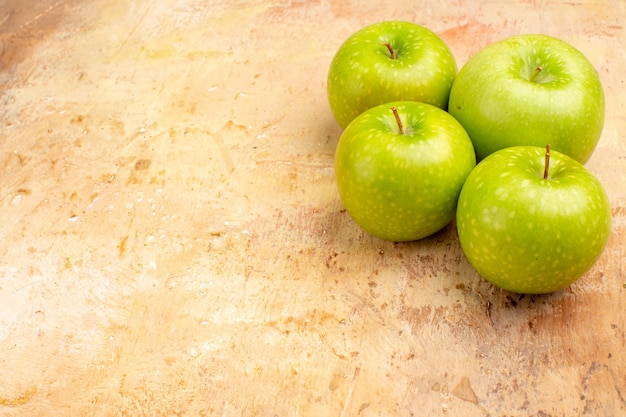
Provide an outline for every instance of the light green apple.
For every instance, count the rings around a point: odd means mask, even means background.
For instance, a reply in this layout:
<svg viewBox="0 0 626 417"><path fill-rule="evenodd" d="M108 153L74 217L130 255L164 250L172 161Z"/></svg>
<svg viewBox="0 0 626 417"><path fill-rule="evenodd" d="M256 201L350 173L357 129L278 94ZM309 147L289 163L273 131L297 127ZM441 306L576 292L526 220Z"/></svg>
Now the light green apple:
<svg viewBox="0 0 626 417"><path fill-rule="evenodd" d="M517 293L550 293L569 286L590 269L600 256L609 238L611 225L611 212L608 198L598 179L578 162L562 153L553 150L547 153L545 148L529 146L518 146L496 151L480 162L468 177L460 193L457 212L457 229L461 246L468 260L481 276L500 288Z"/></svg>
<svg viewBox="0 0 626 417"><path fill-rule="evenodd" d="M605 105L604 94L597 71L586 57L578 50L562 40L545 35L525 34L504 39L487 46L471 57L459 72L451 88L448 110L464 127L472 140L479 161L494 151L510 146L529 145L544 147L549 144L556 150L566 154L584 164L591 156L599 140L604 125Z"/></svg>
<svg viewBox="0 0 626 417"><path fill-rule="evenodd" d="M474 151L468 135L459 123L445 111L429 104L403 101L383 104L367 110L355 118L344 131L337 146L335 158L335 173L340 196L346 210L358 225L374 236L391 241L409 241L423 238L443 229L454 217L458 196L464 181L476 164Z"/></svg>
<svg viewBox="0 0 626 417"><path fill-rule="evenodd" d="M383 21L363 28L352 35L341 45L331 63L328 74L327 93L331 109L340 126L344 128L359 114L368 109L377 105L393 101L415 101L428 103L443 109L447 107L450 89L457 71L456 62L450 50L441 38L429 29L414 23L403 21Z"/></svg>

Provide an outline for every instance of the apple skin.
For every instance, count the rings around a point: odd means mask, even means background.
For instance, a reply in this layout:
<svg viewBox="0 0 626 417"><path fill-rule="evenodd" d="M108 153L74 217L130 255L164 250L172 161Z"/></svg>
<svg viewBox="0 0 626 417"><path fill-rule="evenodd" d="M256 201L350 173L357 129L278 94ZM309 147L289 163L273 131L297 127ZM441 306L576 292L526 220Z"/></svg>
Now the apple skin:
<svg viewBox="0 0 626 417"><path fill-rule="evenodd" d="M474 151L468 135L459 123L445 111L429 104L414 102L391 102L366 110L351 122L340 137L335 156L335 173L340 196L346 210L358 225L376 237L395 242L417 240L433 234L444 227L454 218L458 196L464 181L476 164ZM396 108L404 128L404 134L400 133L392 108Z"/></svg>
<svg viewBox="0 0 626 417"><path fill-rule="evenodd" d="M331 62L328 75L327 90L330 107L339 125L344 128L359 114L369 108L391 101L415 101L428 103L444 109L447 107L450 89L457 71L456 62L448 46L435 33L424 27L410 22L400 21L384 21L367 26L353 34L339 48ZM396 59L392 59L386 43L390 45L396 53Z"/></svg>
<svg viewBox="0 0 626 417"><path fill-rule="evenodd" d="M481 276L496 286L512 292L529 294L548 293L567 287L588 271L601 255L610 235L611 213L609 201L603 187L594 175L578 162L564 154L551 150L548 179L543 179L545 148L530 146L519 146L496 151L479 163L466 180L459 197L457 212L457 229L461 246L468 260Z"/></svg>
<svg viewBox="0 0 626 417"><path fill-rule="evenodd" d="M495 151L509 146L528 145L544 147L548 144L555 150L566 154L583 164L588 161L598 142L604 125L605 105L604 93L597 71L582 53L564 41L545 35L526 34L514 36L491 44L474 54L461 69L451 88L448 110L465 128L474 144L478 161Z"/></svg>

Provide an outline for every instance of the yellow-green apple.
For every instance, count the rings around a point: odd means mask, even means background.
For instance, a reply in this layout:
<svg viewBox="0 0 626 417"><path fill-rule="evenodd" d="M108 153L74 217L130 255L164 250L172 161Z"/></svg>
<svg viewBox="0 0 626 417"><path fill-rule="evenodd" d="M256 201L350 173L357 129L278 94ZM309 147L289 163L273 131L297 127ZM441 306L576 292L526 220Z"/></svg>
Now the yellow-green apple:
<svg viewBox="0 0 626 417"><path fill-rule="evenodd" d="M327 93L331 109L340 126L344 128L359 114L369 108L391 101L415 101L428 103L444 109L447 107L450 89L457 71L456 62L449 48L440 37L430 30L420 25L404 21L383 21L363 28L352 35L341 45L333 58L328 72Z"/></svg>
<svg viewBox="0 0 626 417"><path fill-rule="evenodd" d="M401 101L383 104L364 111L349 124L341 136L336 149L335 162L335 173L340 196L347 211L357 224L374 236L391 241L410 241L426 237L445 227L454 217L458 196L464 181L476 164L474 151L468 135L459 123L445 111L425 103Z"/></svg>
<svg viewBox="0 0 626 417"><path fill-rule="evenodd" d="M448 111L463 125L472 140L479 161L494 151L510 146L529 145L544 147L549 143L554 150L562 152L584 164L591 156L599 140L604 125L605 103L603 89L596 69L580 51L564 41L550 36L533 34L523 34L504 39L487 46L472 56L462 68L454 81L450 94Z"/></svg>
<svg viewBox="0 0 626 417"><path fill-rule="evenodd" d="M579 162L558 151L532 146L515 146L494 152L479 163L468 177L460 193L457 212L457 229L461 246L468 260L481 276L500 288L517 293L550 293L569 286L593 266L602 253L610 234L611 212L608 198L599 180Z"/></svg>

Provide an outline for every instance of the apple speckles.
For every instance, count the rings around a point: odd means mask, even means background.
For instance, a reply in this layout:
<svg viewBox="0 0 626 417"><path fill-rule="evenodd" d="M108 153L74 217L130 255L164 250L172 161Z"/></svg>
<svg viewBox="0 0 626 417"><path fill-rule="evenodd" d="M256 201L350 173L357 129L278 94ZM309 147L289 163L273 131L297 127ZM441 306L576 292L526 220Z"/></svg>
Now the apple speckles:
<svg viewBox="0 0 626 417"><path fill-rule="evenodd" d="M500 187L495 191L495 195L499 201L506 201L509 197L509 191L508 189L504 187Z"/></svg>
<svg viewBox="0 0 626 417"><path fill-rule="evenodd" d="M572 283L593 264L602 251L610 232L610 209L607 198L597 180L579 164L563 155L553 154L555 171L550 181L536 176L534 170L523 169L522 155L532 161L544 151L540 148L523 147L500 151L481 162L467 179L460 196L457 213L457 226L462 247L468 259L481 275L496 285L511 291L530 293L552 292ZM519 163L518 167L512 166L508 161L515 155ZM503 186L508 189L509 199L504 199ZM506 176L498 175L503 169L513 174ZM527 181L525 189L519 186L523 181Z"/></svg>
<svg viewBox="0 0 626 417"><path fill-rule="evenodd" d="M352 119L367 109L383 103L399 100L404 100L424 102L443 108L447 107L449 92L457 70L454 58L448 47L436 34L425 28L410 22L389 21L374 24L362 29L351 36L341 45L332 61L329 69L327 89L330 107L340 125L345 128ZM389 44L397 53L396 59L391 59L385 43Z"/></svg>
<svg viewBox="0 0 626 417"><path fill-rule="evenodd" d="M475 164L475 158L469 137L461 127L450 115L432 106L414 102L393 102L369 110L357 117L344 131L337 147L335 162L337 181L344 206L353 219L373 235L394 241L413 240L428 236L445 226L454 216L458 194L464 180ZM405 128L405 134L399 134L390 107L396 107ZM440 123L449 129L428 127Z"/></svg>
<svg viewBox="0 0 626 417"><path fill-rule="evenodd" d="M480 161L497 149L520 144L543 146L547 143L583 163L588 160L600 137L604 121L604 97L599 77L590 62L576 49L560 40L542 35L520 35L494 43L475 54L460 71L451 89L449 110L464 126L472 138ZM538 66L543 68L532 83L527 78ZM493 81L496 76L504 81L499 85Z"/></svg>

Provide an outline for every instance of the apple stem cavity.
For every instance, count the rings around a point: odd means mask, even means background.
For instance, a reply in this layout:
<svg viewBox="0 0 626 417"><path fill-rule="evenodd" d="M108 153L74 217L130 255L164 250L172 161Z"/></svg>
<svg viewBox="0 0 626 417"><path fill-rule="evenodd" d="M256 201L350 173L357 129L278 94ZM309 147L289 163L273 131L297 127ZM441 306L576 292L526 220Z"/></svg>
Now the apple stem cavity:
<svg viewBox="0 0 626 417"><path fill-rule="evenodd" d="M529 81L534 82L534 81L538 74L542 72L543 70L544 69L540 66L539 66L534 69L534 70L531 74L529 80Z"/></svg>
<svg viewBox="0 0 626 417"><path fill-rule="evenodd" d="M398 111L396 107L392 107L390 108L393 113L397 123L400 135L405 135L403 125L400 118Z"/></svg>
<svg viewBox="0 0 626 417"><path fill-rule="evenodd" d="M544 166L543 179L548 179L549 170L550 154L550 144L546 145L546 151L545 155Z"/></svg>
<svg viewBox="0 0 626 417"><path fill-rule="evenodd" d="M393 60L395 60L397 59L397 55L395 50L393 48L389 42L385 42L384 45L388 50L390 54L390 58Z"/></svg>

